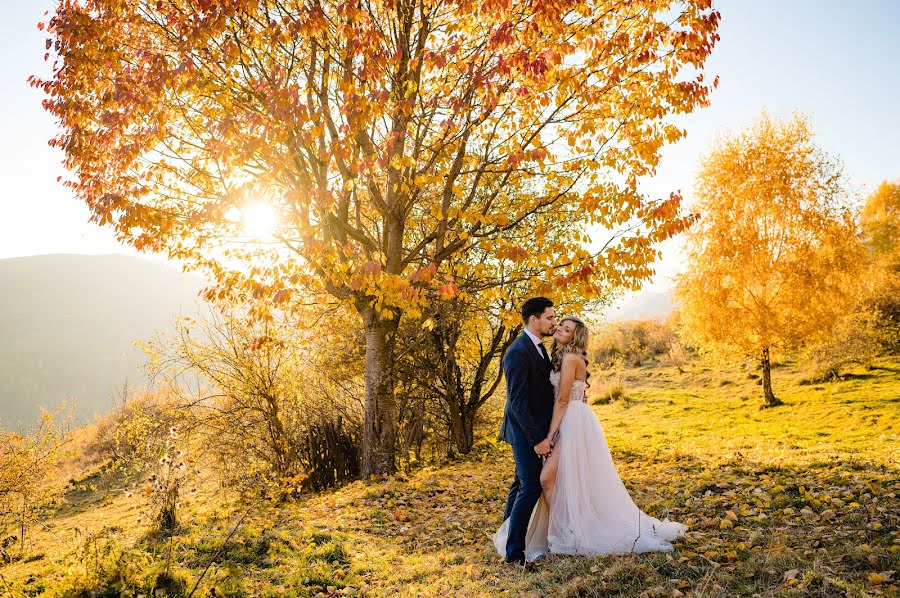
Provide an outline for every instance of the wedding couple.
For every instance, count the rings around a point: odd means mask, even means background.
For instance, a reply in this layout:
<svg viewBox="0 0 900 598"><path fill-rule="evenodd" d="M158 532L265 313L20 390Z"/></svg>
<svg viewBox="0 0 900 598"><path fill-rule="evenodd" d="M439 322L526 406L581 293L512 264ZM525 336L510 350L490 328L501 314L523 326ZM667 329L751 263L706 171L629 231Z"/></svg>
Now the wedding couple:
<svg viewBox="0 0 900 598"><path fill-rule="evenodd" d="M547 554L596 555L636 553L673 550L671 541L685 533L687 526L667 519L661 521L641 511L632 501L613 464L603 430L594 412L586 402L588 331L583 321L575 317L565 317L557 324L553 302L542 296L525 301L521 311L525 329L509 348L502 361L507 387L507 400L499 438L511 444L515 465L515 474L508 497L503 524L494 537L494 545L507 564L531 567L531 561ZM541 338L553 335L552 358L546 351Z"/></svg>

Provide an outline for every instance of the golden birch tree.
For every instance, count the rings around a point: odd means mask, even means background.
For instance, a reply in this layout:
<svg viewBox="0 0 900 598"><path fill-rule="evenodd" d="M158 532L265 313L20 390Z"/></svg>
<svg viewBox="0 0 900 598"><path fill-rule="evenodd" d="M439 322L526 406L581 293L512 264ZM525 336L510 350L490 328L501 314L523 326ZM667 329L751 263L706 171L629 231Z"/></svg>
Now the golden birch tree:
<svg viewBox="0 0 900 598"><path fill-rule="evenodd" d="M893 182L883 181L878 187L866 200L860 212L860 224L867 244L877 259L893 256L900 252L900 181Z"/></svg>
<svg viewBox="0 0 900 598"><path fill-rule="evenodd" d="M688 270L677 282L676 294L683 306L681 326L693 342L714 352L752 356L760 361L765 407L782 404L771 389L771 352L792 348L828 329L857 302L857 278L865 259L843 183L840 163L815 146L809 122L801 115L782 121L764 114L749 130L719 140L703 160L695 188L700 222L688 232Z"/></svg>
<svg viewBox="0 0 900 598"><path fill-rule="evenodd" d="M867 277L870 288L866 303L876 311L881 345L887 351L895 354L900 351L900 181L889 182L885 180L866 200L860 212L860 224L865 242L870 251L871 261L871 270Z"/></svg>

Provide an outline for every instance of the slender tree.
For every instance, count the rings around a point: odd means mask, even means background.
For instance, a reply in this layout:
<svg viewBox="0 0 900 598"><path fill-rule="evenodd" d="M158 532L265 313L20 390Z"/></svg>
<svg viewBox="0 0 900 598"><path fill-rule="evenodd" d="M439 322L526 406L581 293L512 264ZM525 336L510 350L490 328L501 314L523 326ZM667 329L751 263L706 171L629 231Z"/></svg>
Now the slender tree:
<svg viewBox="0 0 900 598"><path fill-rule="evenodd" d="M683 306L681 324L693 341L713 351L750 355L758 359L763 370L762 382L765 406L781 405L771 386L771 352L794 347L830 328L842 315L852 309L857 297L857 276L865 260L842 179L841 165L814 145L809 121L798 115L783 122L764 114L752 127L743 132L720 140L701 164L696 191L700 223L689 231L688 270L677 282L677 294Z"/></svg>

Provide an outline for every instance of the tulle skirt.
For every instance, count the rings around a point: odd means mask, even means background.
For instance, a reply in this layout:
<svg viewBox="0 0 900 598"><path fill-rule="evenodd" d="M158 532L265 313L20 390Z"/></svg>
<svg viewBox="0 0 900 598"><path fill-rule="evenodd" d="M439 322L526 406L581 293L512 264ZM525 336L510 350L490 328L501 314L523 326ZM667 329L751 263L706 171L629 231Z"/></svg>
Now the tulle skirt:
<svg viewBox="0 0 900 598"><path fill-rule="evenodd" d="M560 425L559 440L554 450L559 451L559 462L552 507L541 497L531 516L526 537L526 560L532 560L547 553L573 555L602 555L653 552L674 550L671 541L683 535L687 529L685 525L665 519L661 521L641 511L630 497L613 463L602 427L594 411L583 401L571 401ZM509 523L507 518L493 539L500 556L504 556Z"/></svg>

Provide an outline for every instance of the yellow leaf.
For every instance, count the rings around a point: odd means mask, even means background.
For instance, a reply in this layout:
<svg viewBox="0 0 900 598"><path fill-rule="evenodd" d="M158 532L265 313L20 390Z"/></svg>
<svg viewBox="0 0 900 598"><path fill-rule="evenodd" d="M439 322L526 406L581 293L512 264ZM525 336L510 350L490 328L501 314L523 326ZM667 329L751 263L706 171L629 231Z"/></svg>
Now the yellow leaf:
<svg viewBox="0 0 900 598"><path fill-rule="evenodd" d="M879 573L871 572L868 574L868 578L871 583L879 584L892 582L893 580L892 578L895 571L891 570L892 571L884 571Z"/></svg>
<svg viewBox="0 0 900 598"><path fill-rule="evenodd" d="M786 581L795 581L800 572L798 569L791 569L784 573L783 579Z"/></svg>

